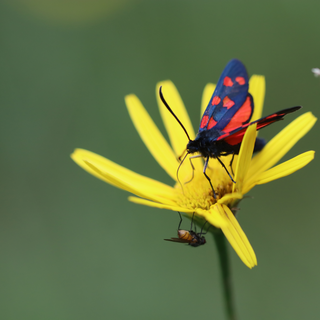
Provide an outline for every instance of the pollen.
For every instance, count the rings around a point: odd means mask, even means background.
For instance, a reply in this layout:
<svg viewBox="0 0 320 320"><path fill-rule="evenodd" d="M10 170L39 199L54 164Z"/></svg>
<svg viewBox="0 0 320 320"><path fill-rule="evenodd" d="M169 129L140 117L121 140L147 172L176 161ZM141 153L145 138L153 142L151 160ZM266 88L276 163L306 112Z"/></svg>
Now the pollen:
<svg viewBox="0 0 320 320"><path fill-rule="evenodd" d="M175 187L177 192L177 204L188 209L192 209L193 210L198 208L200 209L207 210L226 194L232 193L232 185L233 183L230 178L222 167L211 168L207 167L206 174L210 177L216 196L215 200L212 189L209 182L204 175L203 172L198 172L194 171L194 176L191 181L187 182L181 182L181 184L177 183Z"/></svg>

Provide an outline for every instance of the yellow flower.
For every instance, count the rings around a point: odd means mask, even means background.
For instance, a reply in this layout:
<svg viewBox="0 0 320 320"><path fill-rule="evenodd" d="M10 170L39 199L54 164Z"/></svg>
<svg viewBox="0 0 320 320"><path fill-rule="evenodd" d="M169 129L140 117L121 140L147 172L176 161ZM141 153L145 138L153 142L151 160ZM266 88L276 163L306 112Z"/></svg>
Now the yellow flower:
<svg viewBox="0 0 320 320"><path fill-rule="evenodd" d="M157 84L156 89L156 95L161 115L170 139L171 147L167 142L154 123L138 98L132 94L125 97L125 101L131 118L140 136L151 153L160 165L174 181L174 186L170 186L133 172L99 155L83 149L76 149L71 156L76 163L91 174L108 183L136 195L128 197L130 201L148 206L182 212L190 215L194 213L197 217L205 220L217 228L221 229L243 262L251 269L258 263L255 254L246 236L232 211L245 194L251 190L255 185L266 183L290 174L302 168L314 158L314 151L306 152L277 166L273 167L292 147L295 143L307 133L315 123L316 119L309 111L296 119L271 140L260 153L252 157L253 150L256 137L256 124L248 128L243 140L239 155L235 157L233 164L236 184L232 183L229 176L216 159L210 159L206 173L211 179L217 198L213 198L213 192L207 180L202 173L203 167L203 159L194 159L193 163L195 168L193 172L188 160L184 161L179 171L180 184L177 179L178 158L185 150L188 140L183 130L161 102L158 93L161 85L167 101L187 130L191 139L196 137L186 110L179 94L173 83L168 80ZM265 81L263 76L252 76L249 84L250 92L254 98L255 108L252 121L261 117L265 91ZM201 116L216 86L208 84L205 88L202 99L201 110ZM220 158L227 166L230 162L230 156Z"/></svg>

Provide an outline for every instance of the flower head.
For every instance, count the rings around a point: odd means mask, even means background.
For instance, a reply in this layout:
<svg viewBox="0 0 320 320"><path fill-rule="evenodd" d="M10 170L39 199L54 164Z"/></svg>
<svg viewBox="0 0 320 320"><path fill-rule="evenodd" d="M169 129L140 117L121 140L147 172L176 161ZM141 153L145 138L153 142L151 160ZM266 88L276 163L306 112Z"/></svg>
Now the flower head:
<svg viewBox="0 0 320 320"><path fill-rule="evenodd" d="M165 107L158 96L158 87L163 86L167 101L187 130L191 139L195 139L195 134L186 110L178 92L173 83L169 81L165 81L158 84L156 88L156 95L161 115L170 139L171 147L167 142L154 123L138 98L132 94L125 97L125 101L131 118L141 138L151 153L160 165L174 181L173 187L133 172L99 155L83 149L76 149L71 156L76 163L91 174L106 182L135 195L129 197L129 201L149 206L181 212L192 216L194 212L198 218L205 220L217 228L221 229L243 262L250 268L257 264L256 256L245 234L241 228L232 210L243 197L248 192L256 185L263 184L280 178L290 174L302 168L314 158L314 151L308 151L279 165L274 166L292 147L295 143L309 131L317 120L309 111L296 119L270 141L259 154L252 157L257 133L255 125L249 126L242 142L239 155L235 157L233 163L234 179L237 183L233 183L228 175L217 159L210 159L206 173L210 178L217 197L215 199L210 185L203 174L203 161L199 158L193 159L194 171L187 158L181 166L179 172L179 182L177 178L178 159L185 150L188 140L182 129ZM261 117L265 90L265 81L263 76L252 76L249 85L249 90L255 100L255 108L252 121ZM208 84L204 90L201 107L201 116L215 87L213 84ZM220 157L227 167L230 162L231 156Z"/></svg>

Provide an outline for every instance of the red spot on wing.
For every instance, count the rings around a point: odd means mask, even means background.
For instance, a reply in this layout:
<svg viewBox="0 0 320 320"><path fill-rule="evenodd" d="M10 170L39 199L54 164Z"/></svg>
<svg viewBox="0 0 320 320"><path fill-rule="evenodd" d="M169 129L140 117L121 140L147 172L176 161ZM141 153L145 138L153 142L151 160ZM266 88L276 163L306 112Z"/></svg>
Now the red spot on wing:
<svg viewBox="0 0 320 320"><path fill-rule="evenodd" d="M238 82L239 85L244 85L246 82L244 78L242 77L237 77L235 78L236 82Z"/></svg>
<svg viewBox="0 0 320 320"><path fill-rule="evenodd" d="M293 107L295 108L291 108L279 111L273 114L255 121L250 123L246 123L237 127L237 128L228 131L224 129L221 133L223 133L215 140L223 140L230 145L236 145L241 143L243 139L245 133L248 126L252 124L257 123L257 130L259 130L277 121L282 120L285 115L301 108L299 107ZM237 112L239 112L241 108L245 106L246 104L250 106L250 98L248 102L249 95L243 105ZM226 127L226 129L229 125L229 123ZM231 121L233 120L232 118Z"/></svg>
<svg viewBox="0 0 320 320"><path fill-rule="evenodd" d="M219 104L221 100L220 97L216 96L214 98L213 96L212 103L211 101L212 105L218 105Z"/></svg>
<svg viewBox="0 0 320 320"><path fill-rule="evenodd" d="M242 142L245 133L247 128L251 123L249 123L242 126L244 128L231 135L228 132L220 136L217 140L223 140L229 144L232 145L236 145ZM279 120L278 114L274 114L260 120L262 121L257 121L257 130L258 130L267 126L274 122ZM278 119L273 119L276 118Z"/></svg>
<svg viewBox="0 0 320 320"><path fill-rule="evenodd" d="M230 121L223 130L223 131L228 132L240 127L246 122L249 121L252 114L252 106L250 97L248 95L245 102L235 114Z"/></svg>
<svg viewBox="0 0 320 320"><path fill-rule="evenodd" d="M229 134L231 133L226 133L222 135L221 135L216 139L218 140L222 140L231 135Z"/></svg>
<svg viewBox="0 0 320 320"><path fill-rule="evenodd" d="M213 117L211 117L207 128L208 130L215 126L217 123L218 122L214 120Z"/></svg>
<svg viewBox="0 0 320 320"><path fill-rule="evenodd" d="M228 96L226 96L223 100L223 107L227 108L228 109L230 108L235 104L233 100L232 102L231 98L230 100Z"/></svg>
<svg viewBox="0 0 320 320"><path fill-rule="evenodd" d="M226 76L224 79L224 80L223 84L228 87L234 86L233 85L233 83L230 77Z"/></svg>
<svg viewBox="0 0 320 320"><path fill-rule="evenodd" d="M234 137L233 136L229 136L231 137L225 139L226 142L230 145L236 145L241 143L243 139L244 134L240 136L238 136L238 135Z"/></svg>
<svg viewBox="0 0 320 320"><path fill-rule="evenodd" d="M248 125L246 125L244 129L240 130L236 133L225 138L224 141L231 145L236 145L242 142L244 135L246 131Z"/></svg>
<svg viewBox="0 0 320 320"><path fill-rule="evenodd" d="M209 118L207 115L204 115L201 121L200 128L203 128L207 125Z"/></svg>

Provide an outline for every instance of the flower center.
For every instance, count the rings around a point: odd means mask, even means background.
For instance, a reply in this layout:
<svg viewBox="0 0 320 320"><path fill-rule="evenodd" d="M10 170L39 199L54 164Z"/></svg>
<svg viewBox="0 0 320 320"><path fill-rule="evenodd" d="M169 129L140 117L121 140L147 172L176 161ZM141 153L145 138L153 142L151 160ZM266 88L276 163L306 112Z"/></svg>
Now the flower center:
<svg viewBox="0 0 320 320"><path fill-rule="evenodd" d="M217 166L213 169L208 167L205 173L209 176L216 195L216 199L214 198L212 189L209 182L202 172L194 171L194 175L193 179L189 182L185 183L181 182L182 184L176 183L175 188L177 191L177 204L183 207L190 209L194 209L199 208L207 210L226 194L232 193L232 187L233 183L228 175L225 170Z"/></svg>

